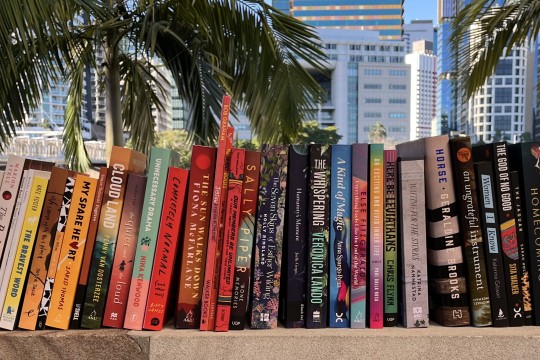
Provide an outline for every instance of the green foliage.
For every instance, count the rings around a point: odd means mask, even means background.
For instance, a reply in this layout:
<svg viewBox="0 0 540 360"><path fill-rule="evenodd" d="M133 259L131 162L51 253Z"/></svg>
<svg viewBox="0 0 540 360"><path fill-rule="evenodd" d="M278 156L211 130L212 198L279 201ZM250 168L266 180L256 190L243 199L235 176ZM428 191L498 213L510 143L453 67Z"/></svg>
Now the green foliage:
<svg viewBox="0 0 540 360"><path fill-rule="evenodd" d="M320 128L316 121L308 121L303 123L300 131L295 139L294 143L301 144L308 144L312 143L319 144L336 144L343 137L337 133L337 128L334 126L329 126L325 128Z"/></svg>
<svg viewBox="0 0 540 360"><path fill-rule="evenodd" d="M529 142L533 140L532 135L530 132L524 132L520 137L520 142Z"/></svg>
<svg viewBox="0 0 540 360"><path fill-rule="evenodd" d="M368 136L369 142L372 143L384 143L387 136L387 134L385 126L380 122L376 122L370 129Z"/></svg>
<svg viewBox="0 0 540 360"><path fill-rule="evenodd" d="M169 130L169 131L156 132L156 139L155 144L157 147L174 150L178 152L180 156L180 168L190 168L191 162L191 150L192 148L188 133L184 130Z"/></svg>
<svg viewBox="0 0 540 360"><path fill-rule="evenodd" d="M152 108L162 109L160 99L163 91L163 69L168 70L186 106L186 127L189 139L197 143L211 145L216 143L222 95L227 93L233 96L233 105L244 111L250 120L253 132L262 143L289 143L300 130L303 119L307 118L321 91L320 87L299 62L303 61L324 74L324 54L320 48L318 36L313 28L259 0L218 1L214 0L135 0L25 0L23 5L17 0L3 0L0 10L0 51L4 58L0 70L0 126L0 151L5 150L8 140L15 135L15 127L23 124L26 115L38 105L43 85L59 80L67 81L70 85L64 140L66 158L75 168L83 169L88 165L80 129L80 119L82 99L81 68L92 67L100 74L106 98L107 128L107 145L122 145L122 129L130 131L132 145L136 150L147 152L154 140ZM96 57L97 49L103 50L103 60Z"/></svg>
<svg viewBox="0 0 540 360"><path fill-rule="evenodd" d="M240 148L254 151L259 150L260 146L260 145L256 139L247 140L243 139L244 140L240 140L236 139L234 146L237 148Z"/></svg>

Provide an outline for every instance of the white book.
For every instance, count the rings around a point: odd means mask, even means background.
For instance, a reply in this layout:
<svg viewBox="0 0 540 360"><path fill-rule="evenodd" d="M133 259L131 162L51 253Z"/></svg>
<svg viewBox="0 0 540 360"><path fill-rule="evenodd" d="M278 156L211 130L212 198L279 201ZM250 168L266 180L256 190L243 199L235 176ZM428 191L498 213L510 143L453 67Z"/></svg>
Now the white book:
<svg viewBox="0 0 540 360"><path fill-rule="evenodd" d="M18 246L18 241L22 228L28 203L29 195L34 176L38 175L44 177L46 177L47 172L36 170L24 170L23 177L16 204L11 226L6 244L6 250L0 266L0 307L3 307L7 291L7 289L11 272L15 258L15 254Z"/></svg>
<svg viewBox="0 0 540 360"><path fill-rule="evenodd" d="M2 183L4 174L4 171L0 171L0 185Z"/></svg>
<svg viewBox="0 0 540 360"><path fill-rule="evenodd" d="M21 157L10 155L7 163L2 182L0 182L0 195L1 199L0 204L0 260L3 256L3 254L6 247L5 245L9 234L10 224L13 224L12 220L15 206L19 191L25 163L25 159Z"/></svg>

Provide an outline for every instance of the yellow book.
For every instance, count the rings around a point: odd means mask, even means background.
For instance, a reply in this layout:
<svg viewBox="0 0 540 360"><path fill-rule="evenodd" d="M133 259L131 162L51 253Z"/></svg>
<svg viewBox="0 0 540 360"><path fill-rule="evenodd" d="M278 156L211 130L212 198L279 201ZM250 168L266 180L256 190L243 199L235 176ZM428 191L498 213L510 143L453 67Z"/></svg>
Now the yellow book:
<svg viewBox="0 0 540 360"><path fill-rule="evenodd" d="M75 298L84 252L87 235L92 212L93 204L98 182L97 179L79 175L76 179L70 211L68 217L62 245L60 252L56 274L56 279L51 298L46 324L48 326L60 329L68 329Z"/></svg>
<svg viewBox="0 0 540 360"><path fill-rule="evenodd" d="M21 232L19 236L17 248L15 253L13 266L7 288L7 294L4 303L0 323L0 328L13 331L25 282L38 227L49 179L44 173L40 173L40 175L33 178L28 201Z"/></svg>

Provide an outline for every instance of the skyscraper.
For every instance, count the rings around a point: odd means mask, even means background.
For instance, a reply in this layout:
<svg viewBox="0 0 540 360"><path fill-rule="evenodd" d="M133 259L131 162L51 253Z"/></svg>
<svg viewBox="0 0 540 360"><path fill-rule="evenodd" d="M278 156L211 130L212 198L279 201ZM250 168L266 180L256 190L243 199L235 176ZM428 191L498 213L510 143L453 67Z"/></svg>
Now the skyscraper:
<svg viewBox="0 0 540 360"><path fill-rule="evenodd" d="M273 6L284 12L289 14L302 21L319 28L349 29L364 30L372 30L379 31L379 40L401 40L403 28L403 0L273 0Z"/></svg>

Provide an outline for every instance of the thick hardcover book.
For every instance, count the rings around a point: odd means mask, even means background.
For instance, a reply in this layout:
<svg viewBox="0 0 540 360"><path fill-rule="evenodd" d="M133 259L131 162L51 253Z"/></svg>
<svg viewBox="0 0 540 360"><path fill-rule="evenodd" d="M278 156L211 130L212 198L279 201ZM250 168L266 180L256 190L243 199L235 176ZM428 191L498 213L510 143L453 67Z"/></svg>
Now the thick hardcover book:
<svg viewBox="0 0 540 360"><path fill-rule="evenodd" d="M133 269L133 264L141 220L141 216L147 179L144 175L129 174L120 224L117 242L117 247L114 258L109 288L111 289L108 294L103 317L103 326L118 328L122 328L124 321Z"/></svg>
<svg viewBox="0 0 540 360"><path fill-rule="evenodd" d="M176 262L176 253L178 246L182 221L183 221L184 209L189 170L174 167L170 167L168 173L168 177L165 190L165 196L152 272L143 326L147 330L162 330L164 323L168 320L167 315L171 313L168 310L172 304L170 300L170 291L173 272Z"/></svg>
<svg viewBox="0 0 540 360"><path fill-rule="evenodd" d="M143 174L146 168L146 155L127 148L113 147L110 158L109 165L112 171L106 182L100 215L99 223L94 246L91 265L88 279L86 296L82 312L81 328L97 328L101 326L103 313L107 296L112 265L115 250L124 198L128 173Z"/></svg>
<svg viewBox="0 0 540 360"><path fill-rule="evenodd" d="M86 294L86 290L93 252L99 221L99 217L104 194L107 176L109 169L105 167L102 167L99 172L97 187L88 231L80 274L72 314L71 316L70 329L76 329L80 328L82 310L84 303Z"/></svg>
<svg viewBox="0 0 540 360"><path fill-rule="evenodd" d="M490 302L493 325L497 327L504 327L509 326L509 322L506 291L504 285L505 284L504 271L501 247L499 243L499 223L497 214L495 188L495 183L491 161L483 161L474 163L477 182L477 187L479 190L479 200L482 217L482 228L485 241L486 268L488 277L489 285Z"/></svg>
<svg viewBox="0 0 540 360"><path fill-rule="evenodd" d="M398 296L399 292L398 285L398 222L397 173L397 150L384 150L384 190L385 194L384 211L384 306L384 327L390 327L397 326L398 322Z"/></svg>
<svg viewBox="0 0 540 360"><path fill-rule="evenodd" d="M60 252L56 276L58 280L51 297L48 317L45 325L60 329L68 329L71 318L72 310L85 248L86 239L92 211L98 180L84 175L79 175L76 180L72 201L72 207L68 217L64 238Z"/></svg>
<svg viewBox="0 0 540 360"><path fill-rule="evenodd" d="M399 217L400 261L399 270L401 281L401 285L399 301L400 305L400 323L407 328L423 328L429 326L428 275L427 266L425 184L424 176L424 159L410 159L400 159L398 163L399 171Z"/></svg>
<svg viewBox="0 0 540 360"><path fill-rule="evenodd" d="M228 331L229 327L231 308L233 288L234 275L236 252L238 241L238 232L240 224L240 210L242 198L242 190L244 174L245 154L245 149L233 149L231 156L229 173L226 212L223 245L223 252L221 258L221 265L216 312L215 331Z"/></svg>
<svg viewBox="0 0 540 360"><path fill-rule="evenodd" d="M51 169L51 176L49 182L36 238L35 249L33 254L28 276L24 298L17 327L28 330L35 330L40 303L42 298L47 271L55 236L56 224L59 218L62 199L66 182L69 175L73 176L74 173L63 168L55 167Z"/></svg>
<svg viewBox="0 0 540 360"><path fill-rule="evenodd" d="M163 205L165 188L168 170L170 166L178 166L180 161L179 156L175 151L153 147L151 151L147 179L144 202L142 210L141 221L138 236L137 247L135 255L124 324L124 328L135 330L142 330L151 274Z"/></svg>
<svg viewBox="0 0 540 360"><path fill-rule="evenodd" d="M447 135L440 135L397 145L398 156L403 158L418 157L424 157L426 190L427 243L428 251L429 276L430 316L437 322L444 326L470 325L470 315L461 240L459 225L458 206L456 200L449 145L449 139Z"/></svg>
<svg viewBox="0 0 540 360"><path fill-rule="evenodd" d="M457 196L461 215L460 220L463 239L464 254L467 267L472 324L477 327L490 326L492 322L490 301L483 242L481 222L481 215L477 197L476 180L472 155L470 137L459 137L450 140L452 162Z"/></svg>
<svg viewBox="0 0 540 360"><path fill-rule="evenodd" d="M291 145L289 148L287 196L287 209L286 230L284 244L282 274L284 281L280 282L282 286L280 290L281 297L280 301L281 321L287 328L294 328L305 327L307 245L308 229L308 190L309 158L308 145Z"/></svg>
<svg viewBox="0 0 540 360"><path fill-rule="evenodd" d="M369 149L370 159L369 196L370 197L369 208L369 250L369 328L382 328L384 319L384 266L383 262L384 252L384 144L371 144Z"/></svg>
<svg viewBox="0 0 540 360"><path fill-rule="evenodd" d="M55 280L58 263L68 216L75 184L76 175L72 176L68 176L64 188L60 213L55 229L52 248L49 260L47 266L47 273L42 297L40 303L36 328L38 330L44 329L49 310L50 301Z"/></svg>
<svg viewBox="0 0 540 360"><path fill-rule="evenodd" d="M215 316L219 276L219 269L222 243L223 225L228 184L228 168L232 146L233 134L229 129L230 97L225 95L223 99L218 146L214 179L214 190L212 196L206 258L203 287L203 292L201 306L201 313L200 330L205 331L215 329Z"/></svg>
<svg viewBox="0 0 540 360"><path fill-rule="evenodd" d="M50 172L40 172L33 177L28 199L28 205L25 212L22 228L17 243L18 243L14 258L15 260L12 269L8 272L11 274L7 285L7 294L4 302L0 320L0 328L9 330L13 330L19 313L19 307L27 274L31 256L34 245L40 217L48 184Z"/></svg>
<svg viewBox="0 0 540 360"><path fill-rule="evenodd" d="M308 209L309 208L308 255L306 328L324 328L328 326L328 296L329 258L330 208L330 179L331 149L329 145L311 144L309 148L310 158L310 174L309 183L310 189Z"/></svg>
<svg viewBox="0 0 540 360"><path fill-rule="evenodd" d="M351 217L351 207L352 151L350 145L331 145L331 174L330 217L331 221L330 232L329 283L329 326L350 328L350 286L351 282L350 259Z"/></svg>
<svg viewBox="0 0 540 360"><path fill-rule="evenodd" d="M526 274L530 283L529 292L530 296L523 295L524 305L526 314L530 305L532 305L533 319L534 324L540 325L540 241L534 241L540 231L540 143L536 142L527 142L508 146L511 159L509 163L512 170L516 170L521 173L520 180L522 211L521 213L524 225L525 237L528 241L524 242L524 250L525 259L530 260L525 264L530 265L527 270L522 269L522 280Z"/></svg>
<svg viewBox="0 0 540 360"><path fill-rule="evenodd" d="M523 299L523 305L524 321L525 325L533 325L533 316L530 284L529 275L529 266L527 250L527 243L523 212L523 205L521 196L520 181L520 175L518 171L511 171L510 175L511 177L513 199L514 201L518 247L520 255L519 269L521 290Z"/></svg>
<svg viewBox="0 0 540 360"><path fill-rule="evenodd" d="M368 203L369 149L369 144L352 144L352 208L351 213L352 217L351 240L351 304L350 308L351 314L351 328L365 328L367 316L366 296L367 292L367 255L368 233Z"/></svg>
<svg viewBox="0 0 540 360"><path fill-rule="evenodd" d="M258 195L257 230L256 236L254 266L254 275L251 309L251 328L258 329L272 329L277 327L278 319L279 295L281 272L282 249L285 217L285 207L288 164L288 147L284 145L265 145L261 147L260 181Z"/></svg>
<svg viewBox="0 0 540 360"><path fill-rule="evenodd" d="M235 262L233 292L229 329L234 330L243 330L245 325L246 314L250 290L251 276L251 270L253 245L255 240L255 223L257 207L261 158L261 153L257 151L246 151L244 176L242 188L242 197L240 225L238 233L238 241Z"/></svg>
<svg viewBox="0 0 540 360"><path fill-rule="evenodd" d="M210 208L213 185L216 156L216 148L195 145L192 149L191 167L187 200L185 230L184 228L182 258L176 315L176 328L191 329L199 328L202 291L206 254Z"/></svg>
<svg viewBox="0 0 540 360"><path fill-rule="evenodd" d="M493 159L493 166L494 172L496 201L499 224L499 243L502 249L504 269L505 273L509 320L510 326L517 326L524 325L523 300L520 284L519 268L520 264L515 215L514 210L515 206L512 197L512 190L508 160L508 150L505 142L498 142L498 143L476 146L473 151L475 160L484 160Z"/></svg>

